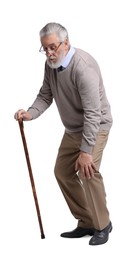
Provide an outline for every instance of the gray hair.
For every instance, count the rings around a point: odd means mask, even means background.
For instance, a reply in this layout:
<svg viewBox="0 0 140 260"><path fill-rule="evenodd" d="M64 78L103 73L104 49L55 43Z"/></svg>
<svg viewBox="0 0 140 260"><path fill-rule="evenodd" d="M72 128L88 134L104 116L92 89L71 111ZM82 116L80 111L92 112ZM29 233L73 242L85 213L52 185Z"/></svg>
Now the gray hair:
<svg viewBox="0 0 140 260"><path fill-rule="evenodd" d="M40 31L39 34L41 38L45 36L47 36L54 33L58 36L59 40L63 42L66 39L68 39L68 42L69 44L69 40L68 33L65 27L64 28L61 24L57 23L50 23L46 24Z"/></svg>

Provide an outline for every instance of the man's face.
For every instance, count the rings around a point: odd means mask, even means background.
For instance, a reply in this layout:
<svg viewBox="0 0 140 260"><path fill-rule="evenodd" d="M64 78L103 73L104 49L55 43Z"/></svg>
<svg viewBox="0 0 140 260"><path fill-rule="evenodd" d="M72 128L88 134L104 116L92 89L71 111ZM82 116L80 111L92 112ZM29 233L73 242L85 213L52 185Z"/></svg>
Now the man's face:
<svg viewBox="0 0 140 260"><path fill-rule="evenodd" d="M67 53L69 48L68 47L68 43L67 38L64 42L60 42L56 34L50 34L52 35L45 36L41 38L41 43L44 50L46 52L47 60L48 65L52 68L58 68L61 64Z"/></svg>

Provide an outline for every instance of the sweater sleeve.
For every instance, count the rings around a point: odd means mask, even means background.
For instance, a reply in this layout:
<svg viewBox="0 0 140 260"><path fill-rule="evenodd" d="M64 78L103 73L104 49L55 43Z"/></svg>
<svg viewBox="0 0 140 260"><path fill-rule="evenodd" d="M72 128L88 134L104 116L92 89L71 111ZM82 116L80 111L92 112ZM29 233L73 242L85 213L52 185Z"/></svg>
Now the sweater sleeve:
<svg viewBox="0 0 140 260"><path fill-rule="evenodd" d="M51 105L53 101L53 97L50 86L49 81L47 75L47 71L45 68L44 77L44 78L42 86L40 89L40 90L35 100L32 105L28 108L28 112L31 114L32 118L32 119L36 119L38 117Z"/></svg>
<svg viewBox="0 0 140 260"><path fill-rule="evenodd" d="M81 145L80 150L88 153L91 154L96 141L96 137L99 130L101 119L101 106L100 102L99 85L100 77L97 71L90 65L91 66L86 65L84 68L79 71L78 72L77 82L79 94L81 99L83 110L83 136Z"/></svg>

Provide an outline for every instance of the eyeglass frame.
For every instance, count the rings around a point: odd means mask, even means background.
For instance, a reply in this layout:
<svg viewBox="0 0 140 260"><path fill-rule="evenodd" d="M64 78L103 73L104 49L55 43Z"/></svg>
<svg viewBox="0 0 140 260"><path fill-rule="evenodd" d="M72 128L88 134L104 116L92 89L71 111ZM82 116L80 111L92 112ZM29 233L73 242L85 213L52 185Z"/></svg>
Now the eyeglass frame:
<svg viewBox="0 0 140 260"><path fill-rule="evenodd" d="M52 53L56 53L59 48L63 42L60 42L58 46L56 47L54 48L56 49L51 50L49 46L49 48L46 48L44 49L43 45L40 47L39 52L41 52L41 53L46 55L47 53L51 52ZM50 43L50 45L51 45L51 44ZM43 48L43 49L42 50L42 48Z"/></svg>

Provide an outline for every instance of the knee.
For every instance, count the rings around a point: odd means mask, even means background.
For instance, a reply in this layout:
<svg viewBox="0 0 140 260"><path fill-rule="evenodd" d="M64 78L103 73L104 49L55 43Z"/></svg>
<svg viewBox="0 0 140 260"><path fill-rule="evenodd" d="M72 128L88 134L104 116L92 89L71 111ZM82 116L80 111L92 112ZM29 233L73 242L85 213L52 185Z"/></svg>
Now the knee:
<svg viewBox="0 0 140 260"><path fill-rule="evenodd" d="M66 183L67 181L68 175L67 177L68 173L67 175L67 170L66 170L64 165L60 163L57 162L55 165L54 169L54 173L55 177L56 178L58 183L60 184L61 183Z"/></svg>

